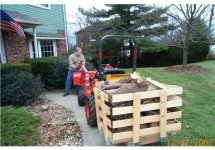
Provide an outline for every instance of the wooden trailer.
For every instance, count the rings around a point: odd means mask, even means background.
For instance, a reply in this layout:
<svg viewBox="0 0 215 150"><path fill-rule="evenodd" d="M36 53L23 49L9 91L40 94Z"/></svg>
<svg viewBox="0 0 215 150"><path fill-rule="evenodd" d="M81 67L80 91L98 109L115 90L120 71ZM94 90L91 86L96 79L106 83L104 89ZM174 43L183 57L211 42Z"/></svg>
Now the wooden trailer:
<svg viewBox="0 0 215 150"><path fill-rule="evenodd" d="M160 141L165 140L168 134L175 133L181 129L181 123L176 119L181 118L182 113L178 107L182 106L182 99L180 96L182 93L182 87L174 85L168 85L160 83L151 79L147 78L147 82L148 81L158 88L158 90L130 93L114 95L108 95L108 93L101 90L101 86L108 82L112 84L117 81L105 81L97 82L94 91L96 110L98 130L103 135L107 145L113 145L123 143L130 145L143 145L153 143ZM158 102L145 104L141 102L145 100L154 98L158 98L160 100ZM114 107L116 103L118 104L128 102L129 100L133 105L127 106ZM154 111L159 112L156 114L151 114L146 112ZM130 115L130 118L123 117L123 116ZM116 117L121 115L122 117Z"/></svg>

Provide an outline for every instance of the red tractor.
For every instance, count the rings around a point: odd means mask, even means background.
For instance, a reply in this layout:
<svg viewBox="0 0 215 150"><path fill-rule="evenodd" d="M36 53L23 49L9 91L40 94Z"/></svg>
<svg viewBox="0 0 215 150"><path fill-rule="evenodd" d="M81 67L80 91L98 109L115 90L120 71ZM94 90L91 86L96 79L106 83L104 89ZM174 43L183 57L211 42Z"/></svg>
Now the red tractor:
<svg viewBox="0 0 215 150"><path fill-rule="evenodd" d="M78 98L78 103L81 107L85 105L86 118L87 118L88 125L93 126L97 126L96 110L95 106L94 93L93 89L94 89L95 82L99 81L110 80L116 80L130 76L130 73L124 73L126 72L122 69L118 68L113 68L111 65L107 64L102 64L102 60L103 56L102 49L103 42L105 39L112 38L120 38L129 39L133 40L134 44L133 66L133 68L132 72L136 71L137 50L137 44L136 40L133 36L123 35L108 35L103 37L100 41L99 48L99 70L97 71L89 71L84 67L86 66L82 65L82 71L80 72L74 72L73 77L73 85L83 85L84 87L84 91L79 93Z"/></svg>

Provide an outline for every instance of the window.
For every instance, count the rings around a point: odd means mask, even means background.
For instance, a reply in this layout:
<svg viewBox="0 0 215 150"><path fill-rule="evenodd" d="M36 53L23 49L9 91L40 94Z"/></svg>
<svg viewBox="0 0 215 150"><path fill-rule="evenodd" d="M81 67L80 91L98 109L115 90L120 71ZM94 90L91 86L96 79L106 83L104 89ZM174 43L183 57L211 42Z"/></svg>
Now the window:
<svg viewBox="0 0 215 150"><path fill-rule="evenodd" d="M49 8L49 4L38 4L39 6Z"/></svg>
<svg viewBox="0 0 215 150"><path fill-rule="evenodd" d="M51 9L50 4L33 4L35 5L30 4L30 5L42 8L47 9L51 10L49 9Z"/></svg>
<svg viewBox="0 0 215 150"><path fill-rule="evenodd" d="M54 46L53 40L41 40L40 43L41 53L42 57L44 57L55 56L54 51L55 51Z"/></svg>
<svg viewBox="0 0 215 150"><path fill-rule="evenodd" d="M38 49L36 50L34 46L34 42L33 39L30 39L29 44L30 54L30 58L39 58L53 56L57 56L57 50L56 41L54 40L48 39L50 40L41 40L43 39L39 40L38 38Z"/></svg>

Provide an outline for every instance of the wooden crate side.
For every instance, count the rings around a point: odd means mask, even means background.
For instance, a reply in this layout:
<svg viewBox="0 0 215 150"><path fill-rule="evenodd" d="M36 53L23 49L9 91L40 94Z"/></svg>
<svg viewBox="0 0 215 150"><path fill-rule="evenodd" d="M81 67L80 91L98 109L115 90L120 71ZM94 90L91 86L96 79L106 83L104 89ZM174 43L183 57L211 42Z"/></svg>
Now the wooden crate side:
<svg viewBox="0 0 215 150"><path fill-rule="evenodd" d="M101 97L102 101L101 99L102 103L102 114L103 126L104 138L107 139L108 139L108 132L107 117L106 109L105 105L106 107L105 103L105 99L107 99L107 95L103 93L102 92Z"/></svg>
<svg viewBox="0 0 215 150"><path fill-rule="evenodd" d="M148 78L146 78L147 81L158 87L162 89L167 89L167 87L159 83L158 81L152 80Z"/></svg>
<svg viewBox="0 0 215 150"><path fill-rule="evenodd" d="M99 109L99 105L98 92L99 92L97 88L94 88L94 96L96 109L97 123L98 129L101 129L102 128L101 124L101 120L102 116L101 118L102 113Z"/></svg>
<svg viewBox="0 0 215 150"><path fill-rule="evenodd" d="M129 101L133 100L133 93L130 93L126 94L122 94L112 95L112 103L121 102Z"/></svg>
<svg viewBox="0 0 215 150"><path fill-rule="evenodd" d="M104 86L105 81L99 81L95 83L95 87L99 89L100 89L103 84Z"/></svg>
<svg viewBox="0 0 215 150"><path fill-rule="evenodd" d="M133 120L134 119L126 119L122 120L112 121L113 126L111 127L114 128L119 128L128 126L132 126ZM153 115L149 116L145 116L140 118L140 124L142 124L156 122L160 121L160 115ZM167 120L172 119L176 119L181 118L181 113L182 115L181 111L176 111L178 112L173 112L167 113L166 118Z"/></svg>
<svg viewBox="0 0 215 150"><path fill-rule="evenodd" d="M111 129L112 127L112 122L108 117L107 119L107 124Z"/></svg>
<svg viewBox="0 0 215 150"><path fill-rule="evenodd" d="M177 86L173 85L166 85L166 86L162 84L159 83L159 82L152 80L148 79L146 79L150 82L156 86L157 86L163 89L167 89L167 96L175 95L179 95L182 94L182 87ZM120 102L131 101L133 97L133 93L129 93L125 94L122 94L112 95L112 103ZM150 98L160 97L160 91L162 90L156 90L154 91L150 91L138 92L136 93L141 93L141 99L145 99ZM100 88L102 84L103 86L105 82L103 81L100 82L96 84L99 85L95 87ZM109 81L110 84L112 84L116 82L117 81ZM104 92L98 89L100 92L104 93ZM108 98L106 101L109 102Z"/></svg>
<svg viewBox="0 0 215 150"><path fill-rule="evenodd" d="M141 99L141 95L138 93L134 93L133 96L133 111L134 109L133 114L133 143L139 143L140 139L139 141L140 134L139 136L140 130L140 111Z"/></svg>
<svg viewBox="0 0 215 150"><path fill-rule="evenodd" d="M140 136L148 136L146 137L152 136L158 134L158 135L160 134L160 130L158 129L161 127L150 127L152 128L141 129L140 132ZM125 131L127 132L115 133L112 134L113 140L113 141L117 140L115 141L119 140L132 138L133 134L132 136L132 131ZM181 123L179 122L175 122L177 123L167 125L167 132L171 132L178 131L181 129Z"/></svg>
<svg viewBox="0 0 215 150"><path fill-rule="evenodd" d="M154 91L149 91L141 92L141 99L155 98L161 96L159 95L160 91L161 90L156 90Z"/></svg>
<svg viewBox="0 0 215 150"><path fill-rule="evenodd" d="M160 137L163 138L161 137L166 137L166 131L167 121L166 117L167 109L167 91L165 90L161 91L160 92Z"/></svg>
<svg viewBox="0 0 215 150"><path fill-rule="evenodd" d="M154 136L146 137L142 137L140 141L140 145L144 145L148 144L155 143L159 140L157 139L158 135Z"/></svg>
<svg viewBox="0 0 215 150"><path fill-rule="evenodd" d="M126 106L124 107L112 108L112 113L113 117L115 115L121 115L126 114L133 113L133 106ZM141 107L140 111L141 109L141 112L153 110L157 110L160 109L160 103L149 103L151 104L146 104L139 106ZM169 101L167 101L167 108L176 107L182 106L182 99L180 98L177 99Z"/></svg>
<svg viewBox="0 0 215 150"><path fill-rule="evenodd" d="M167 89L167 94L168 96L175 95L181 95L182 93L182 89L183 91L182 87L177 86L173 86L173 87Z"/></svg>
<svg viewBox="0 0 215 150"><path fill-rule="evenodd" d="M111 115L111 111L109 107L106 105L105 104L106 113L107 115ZM100 107L101 109L102 105L102 99L101 101L98 97L98 105L97 103L98 107Z"/></svg>
<svg viewBox="0 0 215 150"><path fill-rule="evenodd" d="M98 97L100 97L99 100L102 100L101 95L102 94L108 95L102 91L101 90L97 88L98 93L97 91ZM109 102L109 101L108 97L107 99L104 100L108 102Z"/></svg>

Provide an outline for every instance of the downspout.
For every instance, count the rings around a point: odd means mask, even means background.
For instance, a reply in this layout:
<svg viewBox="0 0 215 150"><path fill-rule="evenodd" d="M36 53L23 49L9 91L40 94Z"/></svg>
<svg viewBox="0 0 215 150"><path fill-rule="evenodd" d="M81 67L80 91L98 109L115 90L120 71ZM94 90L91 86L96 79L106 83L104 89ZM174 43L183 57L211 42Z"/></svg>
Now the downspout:
<svg viewBox="0 0 215 150"><path fill-rule="evenodd" d="M63 8L64 18L65 32L66 48L67 54L68 52L68 43L67 30L67 22L66 17L65 4L63 4Z"/></svg>

